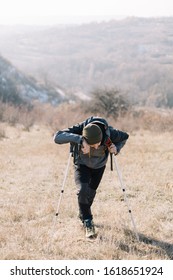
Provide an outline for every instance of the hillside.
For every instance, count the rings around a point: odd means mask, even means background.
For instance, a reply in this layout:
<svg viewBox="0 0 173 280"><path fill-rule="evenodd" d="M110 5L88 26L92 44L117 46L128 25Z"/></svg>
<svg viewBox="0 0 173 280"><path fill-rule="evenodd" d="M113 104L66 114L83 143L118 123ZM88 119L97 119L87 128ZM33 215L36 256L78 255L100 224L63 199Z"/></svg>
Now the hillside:
<svg viewBox="0 0 173 280"><path fill-rule="evenodd" d="M126 18L128 19L107 22L93 23L82 25L42 27L15 27L7 28L3 27L0 32L0 38L1 42L0 49L1 54L14 63L18 68L27 73L33 75L40 81L54 85L73 92L78 91L89 95L94 88L105 86L112 86L121 89L133 103L137 103L143 105L161 107L173 107L173 83L172 79L173 65L173 56L172 52L173 36L173 17L168 18Z"/></svg>
<svg viewBox="0 0 173 280"><path fill-rule="evenodd" d="M60 26L44 27L20 26L0 27L0 168L0 260L173 260L173 155L173 55L172 51L173 41L173 18L159 18L153 19L130 18L123 20L88 24L76 26ZM87 240L78 218L76 191L72 162L71 161L58 216L55 216L60 196L69 154L69 145L56 145L53 140L53 135L56 131L80 122L95 113L107 119L110 125L128 132L129 138L125 146L116 158L126 187L126 191L139 236L139 243L136 238L128 210L126 206L115 166L112 172L108 163L93 206L94 222L96 226L97 238L93 240ZM128 111L118 111L115 119L115 109L125 103L117 103L115 94L117 87L127 99ZM105 86L115 88L113 99L108 91L93 98L93 89ZM33 102L34 106L22 106L38 99L41 102ZM84 100L75 99L75 94Z"/></svg>
<svg viewBox="0 0 173 280"><path fill-rule="evenodd" d="M39 85L37 81L32 77L30 77L20 71L15 67L8 61L1 56L0 57L0 101L4 102L8 102L16 105L25 104L32 104L33 100L38 100L43 103L48 102L53 104L57 104L63 101L65 97L61 95L60 90L59 91L51 87L47 87Z"/></svg>
<svg viewBox="0 0 173 280"><path fill-rule="evenodd" d="M130 260L168 260L173 259L173 211L172 207L173 195L173 186L172 157L173 147L172 136L171 132L158 133L142 130L131 133L128 142L121 153L117 158L126 188L128 199L135 221L140 238L140 243L136 240L127 208L123 200L123 196L117 176L116 169L112 172L108 163L105 175L99 188L93 207L94 219L98 235L95 241L86 240L83 229L77 218L78 212L77 208L76 189L73 176L72 159L67 179L58 217L55 217L68 157L69 145L58 145L54 144L51 131L44 127L33 126L30 132L22 130L22 126L11 127L6 124L1 124L1 129L4 128L6 137L0 140L0 206L1 216L0 239L0 253L1 259L10 260L28 259L51 260L67 260L71 259L78 260L86 259L91 260L120 260L125 259Z"/></svg>

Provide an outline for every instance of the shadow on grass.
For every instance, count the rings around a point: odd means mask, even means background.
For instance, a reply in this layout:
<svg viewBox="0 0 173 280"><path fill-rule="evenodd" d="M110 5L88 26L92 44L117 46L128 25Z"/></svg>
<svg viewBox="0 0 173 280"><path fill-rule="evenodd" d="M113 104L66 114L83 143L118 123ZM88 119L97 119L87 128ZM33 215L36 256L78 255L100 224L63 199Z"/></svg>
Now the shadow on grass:
<svg viewBox="0 0 173 280"><path fill-rule="evenodd" d="M152 245L154 247L158 249L161 249L167 256L170 260L173 260L173 244L167 242L161 241L145 235L143 234L138 233L139 237L139 242L140 242L144 243L148 245ZM131 237L134 241L136 237L135 238L134 232L133 232L130 230L125 229L124 231L126 236L131 236Z"/></svg>

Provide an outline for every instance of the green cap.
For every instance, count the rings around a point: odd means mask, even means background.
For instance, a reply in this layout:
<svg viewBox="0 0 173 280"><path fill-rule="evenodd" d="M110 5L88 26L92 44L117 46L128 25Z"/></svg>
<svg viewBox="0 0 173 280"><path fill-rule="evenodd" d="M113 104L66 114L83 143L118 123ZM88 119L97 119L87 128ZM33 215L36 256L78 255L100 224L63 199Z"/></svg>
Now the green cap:
<svg viewBox="0 0 173 280"><path fill-rule="evenodd" d="M98 143L102 141L102 132L99 126L95 124L91 123L90 123L83 128L83 132L82 134L83 136L86 140L89 145L97 144Z"/></svg>

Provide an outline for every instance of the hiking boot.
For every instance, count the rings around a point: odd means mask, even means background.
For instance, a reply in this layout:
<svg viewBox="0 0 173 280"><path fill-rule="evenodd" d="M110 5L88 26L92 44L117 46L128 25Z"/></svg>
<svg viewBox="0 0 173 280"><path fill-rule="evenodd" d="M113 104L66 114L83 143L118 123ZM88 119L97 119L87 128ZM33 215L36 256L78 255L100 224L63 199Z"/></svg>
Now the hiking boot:
<svg viewBox="0 0 173 280"><path fill-rule="evenodd" d="M84 222L82 214L79 213L78 215L78 219L84 224Z"/></svg>
<svg viewBox="0 0 173 280"><path fill-rule="evenodd" d="M94 224L92 220L90 219L86 219L88 220L84 220L84 225L86 232L86 236L87 238L91 238L96 236Z"/></svg>

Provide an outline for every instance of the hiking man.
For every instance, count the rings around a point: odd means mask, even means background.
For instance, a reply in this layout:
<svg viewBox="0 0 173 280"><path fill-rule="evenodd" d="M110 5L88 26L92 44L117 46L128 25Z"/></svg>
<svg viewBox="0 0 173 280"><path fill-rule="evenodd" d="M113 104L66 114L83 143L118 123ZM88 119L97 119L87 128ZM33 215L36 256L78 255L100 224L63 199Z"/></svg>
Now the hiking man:
<svg viewBox="0 0 173 280"><path fill-rule="evenodd" d="M77 196L78 194L79 217L81 220L86 231L86 237L91 238L95 236L95 230L91 208L98 187L102 178L106 165L108 158L109 153L117 155L125 144L129 136L127 133L113 128L114 127L109 126L106 120L102 118L92 116L84 121L73 126L69 128L56 132L54 139L55 143L60 144L70 143L71 148L71 152L74 159L75 179L76 184L78 189Z"/></svg>

